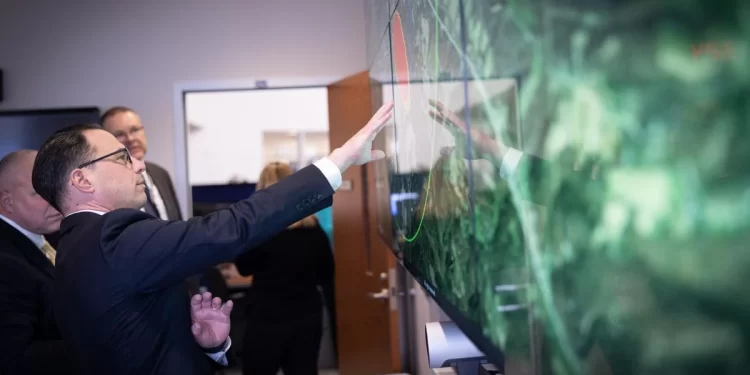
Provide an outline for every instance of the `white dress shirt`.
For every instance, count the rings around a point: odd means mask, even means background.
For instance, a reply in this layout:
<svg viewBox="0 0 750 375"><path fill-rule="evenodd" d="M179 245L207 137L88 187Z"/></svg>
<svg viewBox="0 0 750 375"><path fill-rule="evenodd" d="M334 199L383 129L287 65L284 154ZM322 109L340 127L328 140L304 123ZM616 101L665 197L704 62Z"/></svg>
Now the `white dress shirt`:
<svg viewBox="0 0 750 375"><path fill-rule="evenodd" d="M155 207L160 219L165 220L169 220L167 211L166 206L157 186L156 186L151 178L145 170L142 174L145 183L150 192L151 200ZM140 210L145 212L145 207Z"/></svg>
<svg viewBox="0 0 750 375"><path fill-rule="evenodd" d="M328 181L331 186L332 190L336 191L340 187L342 183L342 177L341 172L335 164L331 160L326 157L319 160L312 164L316 167L321 171Z"/></svg>

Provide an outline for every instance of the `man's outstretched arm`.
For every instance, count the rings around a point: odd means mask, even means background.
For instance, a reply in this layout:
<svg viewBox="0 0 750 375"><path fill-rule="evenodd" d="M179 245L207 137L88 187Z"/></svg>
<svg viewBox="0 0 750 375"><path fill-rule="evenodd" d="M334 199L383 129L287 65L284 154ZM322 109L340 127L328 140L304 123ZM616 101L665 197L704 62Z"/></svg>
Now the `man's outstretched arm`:
<svg viewBox="0 0 750 375"><path fill-rule="evenodd" d="M202 217L193 218L186 221L165 221L153 220L147 215L136 210L116 210L105 215L102 231L107 237L101 239L103 250L113 268L124 282L132 287L135 292L145 292L169 286L219 263L232 261L242 252L261 243L295 222L331 205L333 192L340 185L342 173L352 165L360 165L385 157L381 150L372 150L372 142L390 118L392 106L387 104L379 110L368 123L348 141L325 158L227 208Z"/></svg>

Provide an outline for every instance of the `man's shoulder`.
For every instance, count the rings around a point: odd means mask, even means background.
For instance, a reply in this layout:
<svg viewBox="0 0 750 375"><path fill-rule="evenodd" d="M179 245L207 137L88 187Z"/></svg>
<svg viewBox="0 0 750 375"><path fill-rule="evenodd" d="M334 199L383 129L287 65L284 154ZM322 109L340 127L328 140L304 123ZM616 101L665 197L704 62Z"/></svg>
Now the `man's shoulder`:
<svg viewBox="0 0 750 375"><path fill-rule="evenodd" d="M64 219L61 229L64 233L70 230L81 233L83 231L96 236L105 242L113 239L113 235L123 231L132 225L150 218L153 219L151 215L139 210L128 208L114 210L103 214L89 214L84 216L81 214L75 214L79 217L68 217Z"/></svg>
<svg viewBox="0 0 750 375"><path fill-rule="evenodd" d="M0 241L0 280L13 280L16 285L21 279L28 279L34 274L31 270L32 267L28 260L21 256L13 252L5 251L6 243Z"/></svg>
<svg viewBox="0 0 750 375"><path fill-rule="evenodd" d="M6 254L11 255L15 255L15 251L16 245L11 241L7 235L0 235L0 255Z"/></svg>
<svg viewBox="0 0 750 375"><path fill-rule="evenodd" d="M13 240L24 236L20 231L12 226L8 223L1 219L0 220L0 248L14 247L16 246Z"/></svg>
<svg viewBox="0 0 750 375"><path fill-rule="evenodd" d="M134 209L119 209L105 213L82 212L74 214L64 218L61 227L62 236L61 237L60 246L64 248L74 244L79 247L81 243L87 243L98 247L105 248L114 241L118 239L120 234L133 224L151 217L147 213Z"/></svg>
<svg viewBox="0 0 750 375"><path fill-rule="evenodd" d="M146 170L148 174L152 179L159 189L173 189L171 177L168 171L162 167L156 164L149 162L145 162L146 166Z"/></svg>
<svg viewBox="0 0 750 375"><path fill-rule="evenodd" d="M151 215L139 210L133 209L118 209L104 214L100 223L96 230L99 231L95 235L98 240L98 245L105 254L119 256L127 256L135 248L139 247L161 229L170 222L161 220L155 218Z"/></svg>
<svg viewBox="0 0 750 375"><path fill-rule="evenodd" d="M143 163L146 164L146 171L150 174L156 174L165 175L169 176L169 172L165 169L161 165L148 161Z"/></svg>
<svg viewBox="0 0 750 375"><path fill-rule="evenodd" d="M16 253L7 251L8 247L7 243L0 239L0 267L5 266L11 265L15 265L20 263L24 263L21 258Z"/></svg>
<svg viewBox="0 0 750 375"><path fill-rule="evenodd" d="M27 263L28 259L24 254L24 252L37 247L34 243L22 233L8 224L1 220L0 221L0 255L6 254L5 256Z"/></svg>
<svg viewBox="0 0 750 375"><path fill-rule="evenodd" d="M151 219L151 220L155 220L153 216L147 213L137 209L127 208L123 208L114 210L102 215L103 224L106 226L110 225L119 224L129 225L135 223Z"/></svg>
<svg viewBox="0 0 750 375"><path fill-rule="evenodd" d="M127 208L128 209L119 209L109 212L103 216L101 227L103 243L113 243L112 240L120 239L120 235L125 235L129 242L132 241L139 242L147 238L160 229L175 221L171 221L158 219L151 215L140 210Z"/></svg>
<svg viewBox="0 0 750 375"><path fill-rule="evenodd" d="M147 168L152 168L161 170L165 170L164 167L163 167L156 163L149 161L144 161L144 165L145 164Z"/></svg>
<svg viewBox="0 0 750 375"><path fill-rule="evenodd" d="M146 167L146 171L150 173L151 172L156 172L162 174L168 174L168 173L165 168L161 166L158 164L152 162L146 161L144 163Z"/></svg>
<svg viewBox="0 0 750 375"><path fill-rule="evenodd" d="M16 229L5 223L0 220L0 255L5 254L9 255L18 256L19 255L18 251L20 241L23 240L27 241L31 243L23 234Z"/></svg>

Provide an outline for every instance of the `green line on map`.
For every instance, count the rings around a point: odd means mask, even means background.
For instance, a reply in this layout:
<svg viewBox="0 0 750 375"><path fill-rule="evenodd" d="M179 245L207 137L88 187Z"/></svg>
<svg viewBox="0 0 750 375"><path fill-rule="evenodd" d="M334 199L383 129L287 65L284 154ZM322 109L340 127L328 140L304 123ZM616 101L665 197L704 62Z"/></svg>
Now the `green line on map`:
<svg viewBox="0 0 750 375"><path fill-rule="evenodd" d="M431 177L433 169L434 168L430 167L426 183L427 185L425 193L425 197L419 221L418 226L413 236L410 237L404 236L405 242L413 242L417 237L421 229L425 215L427 204L430 198L431 182ZM439 88L439 22L437 22L438 17L437 6L433 7L436 19L435 24L434 51L434 73L436 76L435 80L436 94ZM432 138L433 154L434 152L434 146L435 130L433 126L433 134ZM435 0L436 4L437 0Z"/></svg>

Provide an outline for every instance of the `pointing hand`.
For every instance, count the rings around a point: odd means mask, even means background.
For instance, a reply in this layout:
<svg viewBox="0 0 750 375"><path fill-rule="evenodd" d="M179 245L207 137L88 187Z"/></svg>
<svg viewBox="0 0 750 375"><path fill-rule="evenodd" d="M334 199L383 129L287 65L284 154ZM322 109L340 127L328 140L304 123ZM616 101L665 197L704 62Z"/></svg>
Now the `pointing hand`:
<svg viewBox="0 0 750 375"><path fill-rule="evenodd" d="M378 134L392 116L393 103L386 103L375 113L367 124L351 138L340 147L336 149L330 154L329 158L339 169L342 173L352 165L362 165L375 160L383 159L385 156L384 150L372 150L372 143Z"/></svg>

